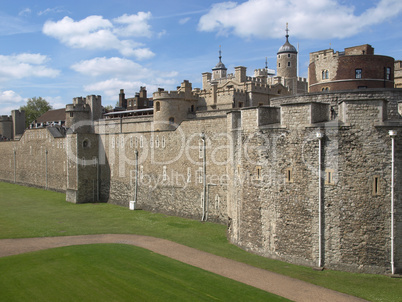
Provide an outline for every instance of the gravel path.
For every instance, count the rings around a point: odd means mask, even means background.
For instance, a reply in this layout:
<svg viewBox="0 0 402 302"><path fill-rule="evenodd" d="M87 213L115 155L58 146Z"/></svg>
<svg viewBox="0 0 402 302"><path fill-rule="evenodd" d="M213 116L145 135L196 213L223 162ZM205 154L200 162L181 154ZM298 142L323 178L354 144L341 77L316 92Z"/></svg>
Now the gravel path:
<svg viewBox="0 0 402 302"><path fill-rule="evenodd" d="M89 235L35 238L13 239L6 239L0 240L0 257L2 257L51 248L76 245L103 243L119 243L132 245L148 249L154 252L229 278L278 295L294 301L306 301L310 302L315 301L325 302L348 301L366 301L351 296L288 277L232 260L214 255L176 243L166 240L152 237L136 235L114 234L106 234L104 235Z"/></svg>

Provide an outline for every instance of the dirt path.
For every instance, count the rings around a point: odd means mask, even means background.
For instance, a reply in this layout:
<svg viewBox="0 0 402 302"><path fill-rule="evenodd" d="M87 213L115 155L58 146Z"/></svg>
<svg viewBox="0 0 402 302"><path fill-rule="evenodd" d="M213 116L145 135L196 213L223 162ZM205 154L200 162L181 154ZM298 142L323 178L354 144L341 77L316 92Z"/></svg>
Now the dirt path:
<svg viewBox="0 0 402 302"><path fill-rule="evenodd" d="M132 245L148 249L154 252L229 278L278 295L294 301L318 301L322 302L326 301L330 302L341 301L366 301L361 299L350 296L305 282L271 272L225 258L214 255L166 240L157 238L137 235L111 234L93 235L73 236L34 238L18 239L6 239L0 240L0 257L2 257L51 248L75 245L102 243L119 243Z"/></svg>

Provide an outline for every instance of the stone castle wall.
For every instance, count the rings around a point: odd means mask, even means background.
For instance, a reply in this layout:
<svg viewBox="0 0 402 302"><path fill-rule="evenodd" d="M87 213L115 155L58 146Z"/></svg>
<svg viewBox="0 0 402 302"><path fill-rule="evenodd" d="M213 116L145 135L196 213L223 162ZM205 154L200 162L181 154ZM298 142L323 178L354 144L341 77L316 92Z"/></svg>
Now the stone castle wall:
<svg viewBox="0 0 402 302"><path fill-rule="evenodd" d="M195 219L210 220L229 225L228 236L231 242L251 252L299 264L318 266L320 246L323 266L330 268L379 273L390 272L390 213L391 141L388 130L399 130L396 137L395 208L395 266L402 269L402 177L402 140L400 123L389 121L398 117L398 104L401 94L398 90L319 94L272 99L270 104L276 107L261 107L190 113L175 130L156 131L150 116L102 120L95 122L95 133L70 133L65 137L55 137L50 128L26 130L20 141L0 142L0 151L4 159L0 171L1 180L66 192L66 199L71 202L108 202L125 206L135 199L137 208ZM323 134L321 150L321 200L322 224L319 226L319 148L318 131ZM331 107L335 107L336 117L332 120ZM319 229L323 234L319 246Z"/></svg>
<svg viewBox="0 0 402 302"><path fill-rule="evenodd" d="M67 170L66 147L66 143L64 138L56 138L46 129L32 129L26 130L19 141L4 142L0 143L0 152L4 158L5 164L0 167L0 179L5 181L34 186L59 191L65 191L67 182Z"/></svg>

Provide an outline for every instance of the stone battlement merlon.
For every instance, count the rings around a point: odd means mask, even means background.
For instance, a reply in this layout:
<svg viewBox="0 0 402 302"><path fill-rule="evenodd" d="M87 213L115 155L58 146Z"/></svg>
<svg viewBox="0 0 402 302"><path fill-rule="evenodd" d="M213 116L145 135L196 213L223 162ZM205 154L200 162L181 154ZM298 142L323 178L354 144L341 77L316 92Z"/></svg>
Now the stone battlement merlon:
<svg viewBox="0 0 402 302"><path fill-rule="evenodd" d="M0 116L0 121L12 121L12 116L5 115L1 115L3 116Z"/></svg>

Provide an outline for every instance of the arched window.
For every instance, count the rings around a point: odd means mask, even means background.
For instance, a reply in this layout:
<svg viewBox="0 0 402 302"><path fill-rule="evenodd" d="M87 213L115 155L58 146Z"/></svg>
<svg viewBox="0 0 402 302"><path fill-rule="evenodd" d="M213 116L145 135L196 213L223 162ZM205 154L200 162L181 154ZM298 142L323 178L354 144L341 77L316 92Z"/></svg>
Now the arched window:
<svg viewBox="0 0 402 302"><path fill-rule="evenodd" d="M155 108L156 112L160 111L160 102L156 102L155 104Z"/></svg>

